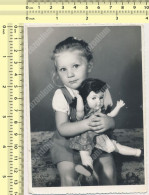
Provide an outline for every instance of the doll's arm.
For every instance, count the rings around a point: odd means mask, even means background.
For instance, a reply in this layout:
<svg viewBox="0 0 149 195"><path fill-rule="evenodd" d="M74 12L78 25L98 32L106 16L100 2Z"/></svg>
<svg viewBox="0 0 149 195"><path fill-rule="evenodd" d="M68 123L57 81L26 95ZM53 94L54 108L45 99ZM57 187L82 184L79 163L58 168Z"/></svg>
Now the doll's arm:
<svg viewBox="0 0 149 195"><path fill-rule="evenodd" d="M120 110L125 104L123 100L119 100L121 101L117 101L117 105L116 106L111 112L107 114L108 116L113 117L117 116L117 114L118 114Z"/></svg>
<svg viewBox="0 0 149 195"><path fill-rule="evenodd" d="M76 92L75 95L77 99L76 110L76 116L77 120L82 120L84 117L84 105L82 97L79 95L79 92Z"/></svg>

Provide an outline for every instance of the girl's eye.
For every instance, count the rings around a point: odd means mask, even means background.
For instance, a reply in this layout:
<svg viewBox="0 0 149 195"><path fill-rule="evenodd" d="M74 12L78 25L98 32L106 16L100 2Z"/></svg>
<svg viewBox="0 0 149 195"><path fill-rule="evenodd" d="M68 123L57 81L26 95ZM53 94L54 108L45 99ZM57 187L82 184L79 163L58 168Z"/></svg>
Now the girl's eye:
<svg viewBox="0 0 149 195"><path fill-rule="evenodd" d="M60 70L61 72L66 71L66 68L61 68Z"/></svg>
<svg viewBox="0 0 149 195"><path fill-rule="evenodd" d="M75 63L74 68L78 68L79 66L80 65L76 64Z"/></svg>
<svg viewBox="0 0 149 195"><path fill-rule="evenodd" d="M103 99L103 97L100 97L100 99Z"/></svg>

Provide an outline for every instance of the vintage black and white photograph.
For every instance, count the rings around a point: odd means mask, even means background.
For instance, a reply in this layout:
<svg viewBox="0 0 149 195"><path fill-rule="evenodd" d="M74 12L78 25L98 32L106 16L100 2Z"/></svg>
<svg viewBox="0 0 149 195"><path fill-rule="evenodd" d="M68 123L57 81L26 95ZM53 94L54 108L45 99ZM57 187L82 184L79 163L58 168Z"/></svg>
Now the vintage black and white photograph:
<svg viewBox="0 0 149 195"><path fill-rule="evenodd" d="M137 25L122 25L118 26L104 25L53 25L47 24L37 25L29 24L25 26L25 54L28 77L27 84L28 88L28 138L30 188L35 194L44 193L73 193L128 192L142 192L146 190L145 162L144 160L145 154L144 101L143 74L143 30L141 26Z"/></svg>

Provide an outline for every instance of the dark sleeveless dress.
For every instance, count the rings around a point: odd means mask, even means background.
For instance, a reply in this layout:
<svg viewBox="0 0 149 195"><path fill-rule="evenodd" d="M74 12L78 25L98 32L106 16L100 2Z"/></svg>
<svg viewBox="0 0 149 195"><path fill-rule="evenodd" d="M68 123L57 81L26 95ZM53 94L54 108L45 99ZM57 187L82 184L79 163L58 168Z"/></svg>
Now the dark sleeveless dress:
<svg viewBox="0 0 149 195"><path fill-rule="evenodd" d="M70 138L69 137L65 137L61 136L57 129L52 138L51 155L52 161L55 165L56 164L63 161L67 161L75 163L76 161L76 163L80 160L80 156L78 151L74 150L69 147L69 142ZM70 115L69 120L72 122L76 121L76 116L75 101L68 91L65 87L61 88L62 91L64 96L70 107Z"/></svg>

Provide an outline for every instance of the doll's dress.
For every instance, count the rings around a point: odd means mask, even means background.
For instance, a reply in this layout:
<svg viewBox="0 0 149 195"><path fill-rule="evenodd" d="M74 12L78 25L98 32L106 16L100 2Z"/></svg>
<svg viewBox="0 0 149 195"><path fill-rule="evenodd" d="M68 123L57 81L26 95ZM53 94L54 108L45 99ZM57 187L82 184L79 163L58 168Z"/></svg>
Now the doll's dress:
<svg viewBox="0 0 149 195"><path fill-rule="evenodd" d="M70 148L73 149L81 151L89 151L91 152L95 145L94 140L93 142L93 138L97 135L98 135L98 134L92 131L88 131L84 133L83 133L80 135L75 136L70 138L69 143ZM84 119L87 118L92 114L94 113L89 113L88 115L84 117Z"/></svg>
<svg viewBox="0 0 149 195"><path fill-rule="evenodd" d="M113 152L115 149L115 141L110 139L109 137L111 133L110 132L102 133L100 134L93 131L87 131L87 132L80 134L82 135L75 136L71 138L70 137L69 145L71 149L73 149L81 151L89 151L91 155L91 153L94 147L95 147L109 153ZM90 117L93 113L94 112L89 112L87 116L84 117L84 119Z"/></svg>

